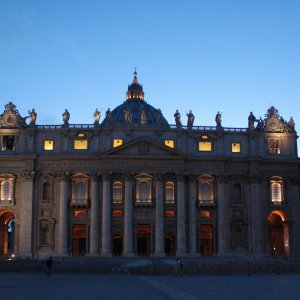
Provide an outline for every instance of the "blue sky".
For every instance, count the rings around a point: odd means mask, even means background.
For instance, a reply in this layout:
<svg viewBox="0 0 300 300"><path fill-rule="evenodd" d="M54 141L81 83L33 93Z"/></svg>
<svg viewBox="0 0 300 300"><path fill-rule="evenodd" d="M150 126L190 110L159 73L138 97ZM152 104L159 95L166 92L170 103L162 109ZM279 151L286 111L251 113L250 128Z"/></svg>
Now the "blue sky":
<svg viewBox="0 0 300 300"><path fill-rule="evenodd" d="M195 125L215 125L214 117L217 111L222 111L224 127L246 127L248 115L251 110L257 118L264 115L272 104L287 121L293 115L299 133L300 117L299 113L300 77L300 0L237 1L225 0L192 0L96 1L46 0L40 1L0 0L0 112L9 101L13 101L24 117L29 109L35 108L38 114L37 124L62 124L62 112L67 108L71 114L70 123L93 123L93 113L96 107L103 112L109 107L113 109L124 101L128 85L132 80L135 65L145 92L145 100L156 108L160 108L168 121L174 123L174 113L177 108L182 113L182 122L187 123L185 113L191 109L195 116Z"/></svg>

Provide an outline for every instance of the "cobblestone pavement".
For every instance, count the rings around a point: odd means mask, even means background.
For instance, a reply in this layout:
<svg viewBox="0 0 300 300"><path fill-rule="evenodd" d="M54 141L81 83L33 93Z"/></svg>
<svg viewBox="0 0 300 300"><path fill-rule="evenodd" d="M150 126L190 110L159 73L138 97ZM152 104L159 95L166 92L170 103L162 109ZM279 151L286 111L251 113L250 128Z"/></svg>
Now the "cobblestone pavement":
<svg viewBox="0 0 300 300"><path fill-rule="evenodd" d="M18 300L53 299L57 300L64 299L69 299L73 300L82 299L137 299L141 300L148 299L174 299L178 300L201 299L233 300L254 299L286 300L300 299L300 275L278 275L256 276L187 276L183 277L165 276L141 276L119 275L63 274L54 274L49 278L45 274L29 273L0 273L0 300Z"/></svg>

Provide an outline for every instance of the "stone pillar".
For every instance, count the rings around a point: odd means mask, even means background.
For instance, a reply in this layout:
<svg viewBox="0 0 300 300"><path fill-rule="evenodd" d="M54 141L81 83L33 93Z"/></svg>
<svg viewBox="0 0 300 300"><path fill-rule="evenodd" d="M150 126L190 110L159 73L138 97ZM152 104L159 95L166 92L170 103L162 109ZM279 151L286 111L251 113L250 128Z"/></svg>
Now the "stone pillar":
<svg viewBox="0 0 300 300"><path fill-rule="evenodd" d="M288 188L287 192L288 198L287 200L289 206L290 204L293 208L291 212L292 212L292 216L290 222L288 222L290 236L289 237L289 256L291 256L300 257L300 242L299 238L300 234L300 220L299 218L300 214L299 191L299 187L300 181L299 177L296 176L291 178L290 179L288 183Z"/></svg>
<svg viewBox="0 0 300 300"><path fill-rule="evenodd" d="M197 249L196 245L197 241L196 220L196 213L197 209L196 204L196 180L195 176L190 176L189 179L189 254L192 255L196 255L197 253Z"/></svg>
<svg viewBox="0 0 300 300"><path fill-rule="evenodd" d="M102 246L101 255L104 256L111 256L111 226L110 222L111 218L111 209L110 188L110 176L107 174L103 174L103 194L102 205L103 203L102 210Z"/></svg>
<svg viewBox="0 0 300 300"><path fill-rule="evenodd" d="M267 222L267 215L265 220L263 220L261 214L262 210L261 187L261 178L258 176L250 176L250 203L249 208L250 206L251 230L251 251L253 256L257 257L261 257L263 254L263 247L262 243L264 230L263 221Z"/></svg>
<svg viewBox="0 0 300 300"><path fill-rule="evenodd" d="M158 175L157 177L156 175L156 196L155 217L155 250L154 255L157 256L163 256L165 255L164 250L164 220L163 199L163 185L162 176Z"/></svg>
<svg viewBox="0 0 300 300"><path fill-rule="evenodd" d="M186 245L185 226L185 201L184 180L184 176L182 175L177 175L177 251L176 255L179 256L185 256L186 254Z"/></svg>
<svg viewBox="0 0 300 300"><path fill-rule="evenodd" d="M69 255L68 254L68 174L61 174L59 178L60 184L59 205L59 216L58 237L58 255L65 256Z"/></svg>
<svg viewBox="0 0 300 300"><path fill-rule="evenodd" d="M132 220L132 177L130 176L126 176L125 181L125 193L124 214L124 243L123 256L130 257L134 256L132 248L133 248L133 241Z"/></svg>
<svg viewBox="0 0 300 300"><path fill-rule="evenodd" d="M229 223L228 219L229 217L227 211L227 206L228 204L226 200L227 199L226 194L226 178L221 176L217 178L217 188L218 196L217 194L218 203L217 201L218 207L218 256L222 256L226 255L228 244L228 237Z"/></svg>
<svg viewBox="0 0 300 300"><path fill-rule="evenodd" d="M99 196L99 177L97 174L93 174L91 178L91 210L90 231L90 250L89 254L92 256L98 255L99 251Z"/></svg>
<svg viewBox="0 0 300 300"><path fill-rule="evenodd" d="M33 240L32 242L33 235L32 237L33 231L33 186L34 172L30 173L25 173L21 175L23 182L23 193L22 197L23 199L20 212L20 222L21 220L19 235L19 256L26 257L32 257L32 246Z"/></svg>

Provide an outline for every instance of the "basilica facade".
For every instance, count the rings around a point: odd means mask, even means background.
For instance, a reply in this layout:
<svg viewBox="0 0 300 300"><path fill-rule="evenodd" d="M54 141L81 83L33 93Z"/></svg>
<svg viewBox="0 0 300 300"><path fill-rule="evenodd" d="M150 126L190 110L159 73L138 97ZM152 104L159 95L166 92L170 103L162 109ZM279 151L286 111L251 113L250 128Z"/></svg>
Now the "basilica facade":
<svg viewBox="0 0 300 300"><path fill-rule="evenodd" d="M23 257L70 256L151 256L155 257L174 256L268 257L275 256L295 257L300 255L300 233L299 162L297 151L297 136L293 119L285 121L274 107L268 109L263 118L257 119L250 113L246 128L223 128L221 114L217 112L214 126L195 126L193 112L189 111L187 125L182 124L180 112L176 110L174 125L168 123L159 109L153 107L144 100L144 93L135 71L133 82L128 87L125 101L113 110L108 109L102 119L99 110L94 111L94 124L69 124L70 114L67 109L63 112L61 125L40 125L34 108L28 117L22 117L15 104L9 101L0 117L0 255Z"/></svg>

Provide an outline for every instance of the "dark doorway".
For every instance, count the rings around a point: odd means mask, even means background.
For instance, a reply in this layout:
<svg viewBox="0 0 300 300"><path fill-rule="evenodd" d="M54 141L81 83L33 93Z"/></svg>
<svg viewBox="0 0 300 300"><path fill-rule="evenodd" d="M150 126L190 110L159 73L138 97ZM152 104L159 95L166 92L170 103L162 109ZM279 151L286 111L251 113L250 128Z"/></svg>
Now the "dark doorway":
<svg viewBox="0 0 300 300"><path fill-rule="evenodd" d="M123 251L122 239L121 235L114 235L113 238L112 252L113 256L121 256Z"/></svg>
<svg viewBox="0 0 300 300"><path fill-rule="evenodd" d="M137 252L138 256L149 256L150 254L150 232L151 234L150 225L148 224L141 224L137 226Z"/></svg>
<svg viewBox="0 0 300 300"><path fill-rule="evenodd" d="M206 256L211 256L213 253L213 229L212 225L208 224L204 224L200 225L200 251L201 255Z"/></svg>
<svg viewBox="0 0 300 300"><path fill-rule="evenodd" d="M85 255L87 250L86 243L86 225L81 225L75 224L77 225L73 225L73 240L72 238L73 243L73 247L72 252L74 256L83 256Z"/></svg>
<svg viewBox="0 0 300 300"><path fill-rule="evenodd" d="M167 235L165 238L165 252L166 256L175 256L175 239L173 235Z"/></svg>

